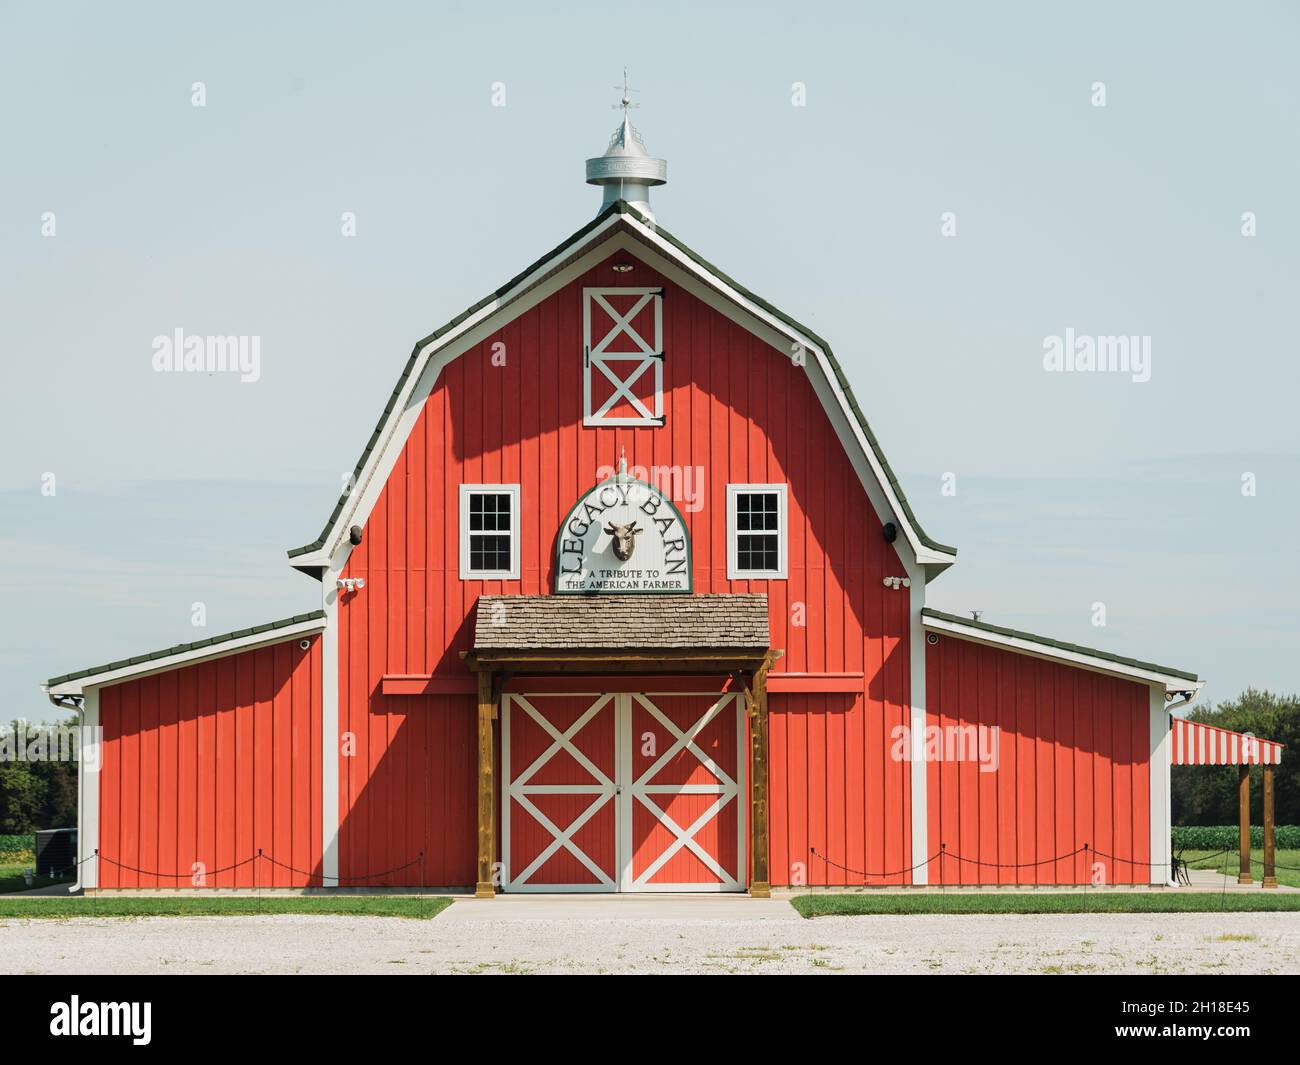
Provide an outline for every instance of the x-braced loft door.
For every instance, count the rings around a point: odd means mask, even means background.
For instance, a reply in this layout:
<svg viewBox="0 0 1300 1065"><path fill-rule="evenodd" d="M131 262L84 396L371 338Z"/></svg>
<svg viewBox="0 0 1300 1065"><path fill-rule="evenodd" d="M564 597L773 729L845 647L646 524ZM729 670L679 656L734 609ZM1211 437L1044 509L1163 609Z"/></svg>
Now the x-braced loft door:
<svg viewBox="0 0 1300 1065"><path fill-rule="evenodd" d="M740 891L745 889L745 783L746 741L740 694L676 693L510 694L502 695L503 835L503 888L507 891L603 892L622 891Z"/></svg>

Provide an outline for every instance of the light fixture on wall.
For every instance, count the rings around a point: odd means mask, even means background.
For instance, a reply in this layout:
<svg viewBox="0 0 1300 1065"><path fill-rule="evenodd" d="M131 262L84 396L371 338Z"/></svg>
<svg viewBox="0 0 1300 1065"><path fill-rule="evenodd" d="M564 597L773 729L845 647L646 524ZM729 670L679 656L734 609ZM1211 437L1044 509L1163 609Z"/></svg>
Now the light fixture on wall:
<svg viewBox="0 0 1300 1065"><path fill-rule="evenodd" d="M612 265L612 269L617 273L623 274L631 272L633 269L632 263L620 262Z"/></svg>

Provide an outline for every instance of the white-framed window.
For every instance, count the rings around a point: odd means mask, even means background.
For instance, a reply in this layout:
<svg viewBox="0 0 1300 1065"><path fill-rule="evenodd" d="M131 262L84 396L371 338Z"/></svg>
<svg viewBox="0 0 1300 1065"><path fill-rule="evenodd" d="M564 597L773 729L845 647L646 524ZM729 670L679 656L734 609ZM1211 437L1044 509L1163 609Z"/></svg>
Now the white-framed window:
<svg viewBox="0 0 1300 1065"><path fill-rule="evenodd" d="M460 489L460 579L465 580L518 579L520 567L520 486L516 484L461 484Z"/></svg>
<svg viewBox="0 0 1300 1065"><path fill-rule="evenodd" d="M787 575L787 484L727 484L728 579L785 579Z"/></svg>
<svg viewBox="0 0 1300 1065"><path fill-rule="evenodd" d="M583 288L584 353L584 426L658 426L663 424L663 288Z"/></svg>

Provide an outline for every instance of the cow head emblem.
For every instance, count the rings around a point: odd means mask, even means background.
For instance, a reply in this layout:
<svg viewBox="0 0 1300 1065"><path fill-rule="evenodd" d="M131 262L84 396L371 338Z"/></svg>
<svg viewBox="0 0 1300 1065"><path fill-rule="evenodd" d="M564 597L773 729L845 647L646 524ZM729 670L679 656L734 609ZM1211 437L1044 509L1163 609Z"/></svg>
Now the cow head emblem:
<svg viewBox="0 0 1300 1065"><path fill-rule="evenodd" d="M642 530L638 529L637 522L625 524L618 524L610 523L604 528L604 532L612 537L612 547L617 560L626 561L632 556L635 544L635 538Z"/></svg>

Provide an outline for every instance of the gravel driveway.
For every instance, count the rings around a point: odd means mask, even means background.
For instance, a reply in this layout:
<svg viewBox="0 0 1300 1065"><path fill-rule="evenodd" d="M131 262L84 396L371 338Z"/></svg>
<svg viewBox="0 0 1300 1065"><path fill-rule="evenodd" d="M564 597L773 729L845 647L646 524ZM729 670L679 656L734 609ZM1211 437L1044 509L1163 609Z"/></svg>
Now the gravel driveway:
<svg viewBox="0 0 1300 1065"><path fill-rule="evenodd" d="M1300 973L1300 913L894 916L801 919L783 901L750 902L751 912L738 917L734 904L711 915L708 905L664 906L662 915L646 916L655 903L625 909L619 917L593 907L588 917L581 906L558 904L552 915L543 902L524 906L458 901L435 920L309 916L222 917L0 921L0 971L7 973L300 973L565 973L569 972L704 973L885 972L1028 973Z"/></svg>

